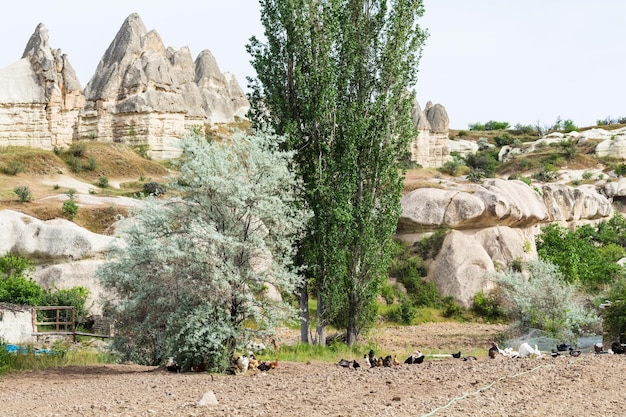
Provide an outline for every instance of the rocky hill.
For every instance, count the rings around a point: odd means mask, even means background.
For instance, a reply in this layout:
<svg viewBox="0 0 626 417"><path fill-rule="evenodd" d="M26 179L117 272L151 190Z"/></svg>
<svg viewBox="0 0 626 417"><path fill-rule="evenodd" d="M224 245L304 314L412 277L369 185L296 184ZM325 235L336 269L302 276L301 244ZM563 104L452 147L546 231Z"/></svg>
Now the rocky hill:
<svg viewBox="0 0 626 417"><path fill-rule="evenodd" d="M40 23L28 42L22 59L0 71L0 146L29 146L45 149L67 146L77 140L93 140L148 145L154 158L168 158L178 155L177 140L193 125L203 128L208 124L231 122L245 116L249 105L241 88L232 75L222 73L209 50L202 51L194 62L187 46L177 50L166 48L156 30L148 31L138 14L132 14L125 21L103 56L94 74L83 91L67 56L49 46L47 29Z"/></svg>

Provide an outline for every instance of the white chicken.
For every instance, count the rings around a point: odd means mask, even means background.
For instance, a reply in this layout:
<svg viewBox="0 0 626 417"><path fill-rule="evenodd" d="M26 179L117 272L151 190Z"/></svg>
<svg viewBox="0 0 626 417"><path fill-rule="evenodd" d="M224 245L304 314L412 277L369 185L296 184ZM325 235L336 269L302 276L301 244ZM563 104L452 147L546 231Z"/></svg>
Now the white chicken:
<svg viewBox="0 0 626 417"><path fill-rule="evenodd" d="M249 365L249 359L247 356L243 355L236 358L236 373L244 374L247 372Z"/></svg>

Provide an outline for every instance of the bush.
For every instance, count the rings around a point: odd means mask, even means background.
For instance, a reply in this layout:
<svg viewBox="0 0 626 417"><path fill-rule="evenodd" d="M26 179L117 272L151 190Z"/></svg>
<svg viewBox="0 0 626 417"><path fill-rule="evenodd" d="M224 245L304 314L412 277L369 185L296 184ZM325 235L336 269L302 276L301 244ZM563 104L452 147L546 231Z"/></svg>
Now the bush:
<svg viewBox="0 0 626 417"><path fill-rule="evenodd" d="M467 180L474 183L482 183L485 177L485 173L482 170L478 169L473 169L467 176Z"/></svg>
<svg viewBox="0 0 626 417"><path fill-rule="evenodd" d="M87 288L79 286L66 289L44 290L41 295L40 305L49 306L74 306L75 320L80 322L85 320L89 313L89 309L86 303L90 292Z"/></svg>
<svg viewBox="0 0 626 417"><path fill-rule="evenodd" d="M500 286L505 302L505 310L510 318L523 334L531 329L544 330L553 337L564 340L570 340L592 331L599 322L599 318L594 312L586 310L582 304L577 301L575 288L566 282L563 276L559 271L557 266L545 261L539 260L525 264L528 278L521 273L510 270L494 273L493 277Z"/></svg>
<svg viewBox="0 0 626 417"><path fill-rule="evenodd" d="M459 160L455 159L447 161L439 168L441 172L451 176L455 176L459 175L461 167L461 164Z"/></svg>
<svg viewBox="0 0 626 417"><path fill-rule="evenodd" d="M0 258L0 302L4 302L17 304L38 305L42 291L40 286L31 279L29 275L34 269L30 261L26 258L16 255L8 254Z"/></svg>
<svg viewBox="0 0 626 417"><path fill-rule="evenodd" d="M62 213L64 217L70 220L73 220L76 216L78 212L78 206L73 198L70 198L63 203L62 208Z"/></svg>
<svg viewBox="0 0 626 417"><path fill-rule="evenodd" d="M18 186L13 189L13 192L17 195L19 204L20 203L28 202L32 201L33 197L32 193L29 187L27 186Z"/></svg>
<svg viewBox="0 0 626 417"><path fill-rule="evenodd" d="M86 152L86 144L82 142L75 142L70 145L70 146L67 152L69 154L77 158L80 158L84 156Z"/></svg>
<svg viewBox="0 0 626 417"><path fill-rule="evenodd" d="M502 147L505 146L510 145L514 142L514 138L507 133L502 134L502 135L495 137L495 142L498 147Z"/></svg>
<svg viewBox="0 0 626 417"><path fill-rule="evenodd" d="M480 290L474 297L471 310L477 315L492 323L501 323L505 321L507 317L506 314L500 305L496 296L492 293L486 294Z"/></svg>
<svg viewBox="0 0 626 417"><path fill-rule="evenodd" d="M6 166L2 168L2 172L7 175L16 175L19 173L25 172L25 166L22 162L14 160L10 160Z"/></svg>
<svg viewBox="0 0 626 417"><path fill-rule="evenodd" d="M143 193L147 195L159 196L165 194L166 192L166 188L162 185L156 182L148 182L143 185Z"/></svg>
<svg viewBox="0 0 626 417"><path fill-rule="evenodd" d="M544 167L542 170L532 174L532 178L538 181L545 182L555 182L558 178L558 174L555 170L548 167Z"/></svg>
<svg viewBox="0 0 626 417"><path fill-rule="evenodd" d="M98 187L103 188L108 188L109 186L109 181L107 177L105 176L100 176L98 179Z"/></svg>
<svg viewBox="0 0 626 417"><path fill-rule="evenodd" d="M626 280L623 278L614 282L609 292L609 296L610 304L605 308L603 316L603 326L606 333L611 339L622 343L626 343Z"/></svg>
<svg viewBox="0 0 626 417"><path fill-rule="evenodd" d="M88 159L88 162L86 168L90 171L95 171L97 168L97 161L95 157L94 156L90 156Z"/></svg>

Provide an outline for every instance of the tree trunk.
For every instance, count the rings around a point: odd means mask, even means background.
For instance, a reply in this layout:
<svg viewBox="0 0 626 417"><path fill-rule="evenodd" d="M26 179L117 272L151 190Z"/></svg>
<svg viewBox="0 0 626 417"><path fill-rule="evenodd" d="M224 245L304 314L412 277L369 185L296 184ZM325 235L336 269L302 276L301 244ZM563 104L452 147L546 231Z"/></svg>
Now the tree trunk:
<svg viewBox="0 0 626 417"><path fill-rule="evenodd" d="M300 324L301 338L301 342L304 343L310 344L312 343L310 331L310 317L308 303L308 293L307 284L305 281L300 289L299 300Z"/></svg>
<svg viewBox="0 0 626 417"><path fill-rule="evenodd" d="M323 299L320 291L318 289L317 296L317 325L316 329L317 333L317 344L322 346L326 346L326 334L325 329L324 316L323 312L324 308Z"/></svg>
<svg viewBox="0 0 626 417"><path fill-rule="evenodd" d="M349 347L356 343L357 339L357 308L353 297L348 297L349 309L349 313L347 326L346 331L346 343Z"/></svg>

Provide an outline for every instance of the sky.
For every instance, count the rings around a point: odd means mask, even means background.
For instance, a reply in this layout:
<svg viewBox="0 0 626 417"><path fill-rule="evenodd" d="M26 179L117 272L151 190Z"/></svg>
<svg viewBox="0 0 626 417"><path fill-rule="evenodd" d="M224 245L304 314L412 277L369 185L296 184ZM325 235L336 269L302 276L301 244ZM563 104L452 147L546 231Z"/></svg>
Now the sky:
<svg viewBox="0 0 626 417"><path fill-rule="evenodd" d="M557 119L571 120L579 127L593 125L598 119L626 117L626 26L623 22L626 15L626 2L619 0L527 0L523 1L487 0L424 0L425 14L418 24L429 31L419 66L418 81L414 88L422 109L428 100L445 106L453 129L467 129L469 124L493 120L526 125L552 126ZM258 0L179 0L175 2L160 0L22 0L5 7L0 17L0 69L19 60L30 37L40 22L48 29L50 46L66 53L83 87L87 84L103 55L128 15L138 12L148 30L156 30L166 46L177 48L188 46L194 59L203 49L209 49L215 57L222 72L233 72L244 90L247 76L256 76L244 47L252 35L263 36Z"/></svg>

